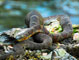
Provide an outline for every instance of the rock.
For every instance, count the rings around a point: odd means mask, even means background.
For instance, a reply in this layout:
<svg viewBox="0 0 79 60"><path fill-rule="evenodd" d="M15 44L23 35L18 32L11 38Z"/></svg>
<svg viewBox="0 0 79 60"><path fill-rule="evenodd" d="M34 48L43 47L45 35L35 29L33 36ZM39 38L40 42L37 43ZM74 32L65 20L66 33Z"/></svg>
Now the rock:
<svg viewBox="0 0 79 60"><path fill-rule="evenodd" d="M79 41L79 33L74 33L73 38L73 40Z"/></svg>
<svg viewBox="0 0 79 60"><path fill-rule="evenodd" d="M15 37L19 32L23 31L24 32L26 30L19 28L13 28L9 30L4 32L6 34L12 37Z"/></svg>
<svg viewBox="0 0 79 60"><path fill-rule="evenodd" d="M48 54L46 53L42 53L43 56L46 56Z"/></svg>
<svg viewBox="0 0 79 60"><path fill-rule="evenodd" d="M57 49L59 48L55 49L54 51L54 54L52 55L52 53L51 51L48 55L42 56L41 55L41 59L48 60L50 60L51 58L51 56L53 56L53 58L51 59L57 60L78 60L76 58L72 56L68 53L62 48Z"/></svg>
<svg viewBox="0 0 79 60"><path fill-rule="evenodd" d="M41 55L41 59L48 60L52 59L51 58L52 53L51 51L48 55L42 56Z"/></svg>
<svg viewBox="0 0 79 60"><path fill-rule="evenodd" d="M78 60L76 58L72 56L63 49L61 47L60 49L56 49L55 48L54 53L56 56L54 56L54 60L55 59L58 60L56 59L61 60Z"/></svg>
<svg viewBox="0 0 79 60"><path fill-rule="evenodd" d="M42 56L41 55L41 59L48 60L50 60L51 58L51 56L53 56L53 58L51 59L57 60L78 60L76 58L72 56L68 53L62 48L57 49L59 48L55 49L54 51L54 54L52 55L52 53L51 51L48 55Z"/></svg>

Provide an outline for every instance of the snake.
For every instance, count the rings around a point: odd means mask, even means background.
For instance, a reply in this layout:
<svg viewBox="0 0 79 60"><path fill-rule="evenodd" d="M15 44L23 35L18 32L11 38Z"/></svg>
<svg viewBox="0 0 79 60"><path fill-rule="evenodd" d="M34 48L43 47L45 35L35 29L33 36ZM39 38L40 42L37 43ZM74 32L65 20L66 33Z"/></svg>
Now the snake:
<svg viewBox="0 0 79 60"><path fill-rule="evenodd" d="M29 29L30 34L27 33L23 34L23 35L26 35L22 38L21 39L18 39L18 41L23 41L26 40L32 36L37 33L41 33L41 32L44 33L48 35L51 36L52 39L53 39L53 42L58 42L58 41L68 38L72 36L72 33L73 33L73 28L72 28L72 24L68 16L60 15L59 16L50 16L50 17L42 18L41 14L35 10L30 12L30 13L27 14L27 16L26 16L25 24L27 25L30 29ZM49 31L47 31L47 29L44 27L44 22L51 19L57 18L57 20L58 20L63 30L61 33L56 33L56 34L50 34L50 32ZM41 28L39 29L39 28L35 28L40 26ZM36 27L33 26L36 26ZM38 24L40 24L38 25ZM29 19L28 19L29 18ZM32 27L31 26L32 26ZM22 35L22 34L21 35Z"/></svg>

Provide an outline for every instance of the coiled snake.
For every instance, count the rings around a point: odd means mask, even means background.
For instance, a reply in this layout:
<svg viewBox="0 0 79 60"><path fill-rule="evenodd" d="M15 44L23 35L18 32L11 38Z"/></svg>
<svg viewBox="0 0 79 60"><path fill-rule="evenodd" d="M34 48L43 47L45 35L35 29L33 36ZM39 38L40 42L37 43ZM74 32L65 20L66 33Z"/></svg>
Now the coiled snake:
<svg viewBox="0 0 79 60"><path fill-rule="evenodd" d="M43 33L47 34L47 35L51 36L51 37L54 43L55 42L56 42L67 38L72 36L73 31L72 24L70 21L69 17L67 16L59 15L61 16L53 16L45 18L42 17L40 13L34 10L35 11L31 11L31 12L27 14L25 21L26 25L30 28L36 25L40 25L41 26L41 30L39 31L40 33L42 29ZM63 30L61 33L54 34L50 34L48 30L47 32L47 30L44 26L44 21L51 19L54 19L52 18L57 18L57 19L60 23L61 26ZM36 38L35 35L34 38ZM35 34L38 35L40 34ZM39 35L39 37L40 37L40 36Z"/></svg>

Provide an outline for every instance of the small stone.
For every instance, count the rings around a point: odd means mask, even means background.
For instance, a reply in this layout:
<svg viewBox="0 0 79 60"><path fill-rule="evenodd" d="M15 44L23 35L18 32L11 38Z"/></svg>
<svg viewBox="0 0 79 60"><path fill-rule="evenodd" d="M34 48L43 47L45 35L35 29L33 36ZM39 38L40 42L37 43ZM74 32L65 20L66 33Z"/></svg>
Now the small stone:
<svg viewBox="0 0 79 60"><path fill-rule="evenodd" d="M79 33L75 33L73 36L73 40L79 40Z"/></svg>
<svg viewBox="0 0 79 60"><path fill-rule="evenodd" d="M44 56L45 56L48 54L46 53L41 54Z"/></svg>
<svg viewBox="0 0 79 60"><path fill-rule="evenodd" d="M10 45L7 47L12 48L14 48Z"/></svg>

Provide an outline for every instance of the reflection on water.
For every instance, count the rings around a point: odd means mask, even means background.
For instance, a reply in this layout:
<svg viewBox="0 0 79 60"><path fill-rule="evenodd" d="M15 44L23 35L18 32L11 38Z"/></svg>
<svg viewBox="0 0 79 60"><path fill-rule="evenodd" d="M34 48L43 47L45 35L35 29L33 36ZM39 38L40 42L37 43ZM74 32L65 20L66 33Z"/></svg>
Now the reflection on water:
<svg viewBox="0 0 79 60"><path fill-rule="evenodd" d="M39 11L43 17L46 17L54 15L66 15L70 16L70 18L73 24L79 24L79 14L78 16L79 11L77 14L77 12L79 9L79 3L78 5L79 2L74 2L77 4L74 4L72 0L67 0L62 2L62 0L57 0L59 1L53 0L55 1L48 1L50 2L46 1L40 3L38 2L23 2L19 1L21 2L11 1L6 2L6 4L2 6L3 9L0 8L0 13L1 11L0 16L0 31L1 31L13 28L20 27L24 27L25 26L24 19L24 18L28 11L35 10ZM70 1L69 2L69 3L66 2ZM1 6L1 1L0 4Z"/></svg>
<svg viewBox="0 0 79 60"><path fill-rule="evenodd" d="M79 16L71 16L70 19L71 17L72 24L79 24Z"/></svg>

